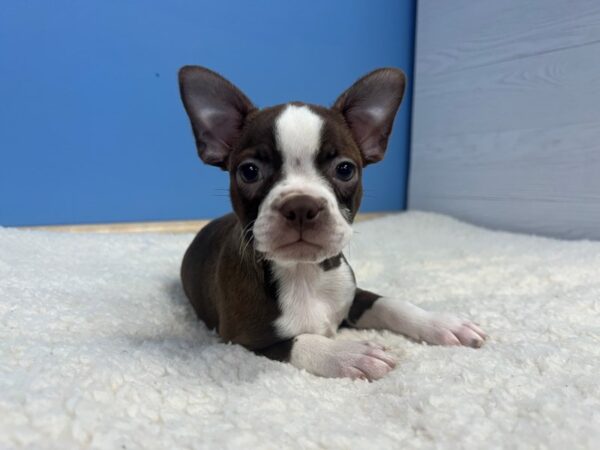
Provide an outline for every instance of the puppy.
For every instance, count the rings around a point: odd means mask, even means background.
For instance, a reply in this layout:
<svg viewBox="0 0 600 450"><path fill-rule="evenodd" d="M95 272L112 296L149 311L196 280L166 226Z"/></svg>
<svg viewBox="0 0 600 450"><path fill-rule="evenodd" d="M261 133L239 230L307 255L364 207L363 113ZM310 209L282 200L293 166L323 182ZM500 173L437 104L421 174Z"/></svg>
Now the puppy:
<svg viewBox="0 0 600 450"><path fill-rule="evenodd" d="M183 288L198 316L208 327L216 329L223 340L239 344L259 354L291 364L318 376L379 379L395 366L394 358L382 347L372 343L333 340L337 329L342 325L358 328L387 329L430 344L481 346L486 336L473 322L426 311L399 298L384 296L358 288L352 270L342 252L352 236L351 225L362 200L362 168L383 159L394 120L405 89L405 76L400 70L389 68L375 70L357 81L339 97L331 108L297 102L259 109L236 87L217 73L202 67L185 66L179 72L181 98L190 120L199 156L206 163L228 171L230 179L230 195L234 212L211 222L198 233L185 254L181 269Z"/></svg>

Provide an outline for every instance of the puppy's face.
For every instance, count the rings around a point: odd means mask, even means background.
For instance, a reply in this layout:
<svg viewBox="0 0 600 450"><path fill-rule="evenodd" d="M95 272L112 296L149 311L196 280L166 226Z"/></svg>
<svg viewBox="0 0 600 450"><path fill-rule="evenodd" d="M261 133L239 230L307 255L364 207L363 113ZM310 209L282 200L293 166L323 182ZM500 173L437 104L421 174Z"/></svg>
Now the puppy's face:
<svg viewBox="0 0 600 450"><path fill-rule="evenodd" d="M349 131L341 114L324 108L300 104L288 104L257 112L247 120L239 141L230 155L228 163L231 179L231 196L234 209L244 225L252 229L255 247L269 259L281 261L320 261L338 254L348 242L352 233L350 224L358 208L361 197L361 179L362 160L360 152Z"/></svg>
<svg viewBox="0 0 600 450"><path fill-rule="evenodd" d="M235 87L215 73L199 67L184 67L180 73L180 85L183 102L190 117L200 157L206 162L228 170L230 174L230 190L233 207L244 228L244 239L254 238L254 247L267 258L280 262L319 262L339 254L352 235L351 224L360 204L362 194L361 179L363 166L382 159L394 118L402 97L405 82L403 73L395 69L380 69L362 78L343 94L331 109L297 102L259 110Z"/></svg>

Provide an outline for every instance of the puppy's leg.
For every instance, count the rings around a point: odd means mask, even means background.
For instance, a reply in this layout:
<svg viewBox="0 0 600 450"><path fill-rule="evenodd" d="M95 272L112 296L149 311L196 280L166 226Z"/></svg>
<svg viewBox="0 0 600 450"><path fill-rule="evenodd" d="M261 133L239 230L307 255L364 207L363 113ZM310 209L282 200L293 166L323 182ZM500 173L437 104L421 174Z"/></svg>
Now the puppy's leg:
<svg viewBox="0 0 600 450"><path fill-rule="evenodd" d="M347 322L352 326L358 328L387 329L391 331L405 335L416 340L439 345L462 345L480 348L487 336L478 326L468 320L460 319L452 315L430 312L424 310L408 302L398 299L385 297L357 288L354 300L348 315Z"/></svg>
<svg viewBox="0 0 600 450"><path fill-rule="evenodd" d="M315 375L326 377L344 377L374 380L381 378L395 367L396 362L394 358L384 350L382 346L370 342L342 341L334 340L317 334L302 334L290 340L281 342L258 352L270 358L289 362L296 367L303 369Z"/></svg>

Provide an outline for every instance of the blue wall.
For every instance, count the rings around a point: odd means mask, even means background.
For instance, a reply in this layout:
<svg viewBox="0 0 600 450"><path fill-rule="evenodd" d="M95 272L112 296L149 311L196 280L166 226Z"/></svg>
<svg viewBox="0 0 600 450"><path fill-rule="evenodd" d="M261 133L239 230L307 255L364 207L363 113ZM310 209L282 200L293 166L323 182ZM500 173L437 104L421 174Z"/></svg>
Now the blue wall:
<svg viewBox="0 0 600 450"><path fill-rule="evenodd" d="M183 219L214 217L231 209L225 195L229 180L224 172L202 164L197 157L189 124L180 103L176 78L178 68L185 64L201 64L220 72L244 90L260 107L292 100L329 104L358 77L376 67L389 65L403 68L410 77L412 73L414 1L384 0L274 1L177 1L161 2L137 1L21 1L0 3L0 226ZM364 211L402 209L405 204L410 102L410 89L396 123L394 135L385 162L366 170Z"/></svg>

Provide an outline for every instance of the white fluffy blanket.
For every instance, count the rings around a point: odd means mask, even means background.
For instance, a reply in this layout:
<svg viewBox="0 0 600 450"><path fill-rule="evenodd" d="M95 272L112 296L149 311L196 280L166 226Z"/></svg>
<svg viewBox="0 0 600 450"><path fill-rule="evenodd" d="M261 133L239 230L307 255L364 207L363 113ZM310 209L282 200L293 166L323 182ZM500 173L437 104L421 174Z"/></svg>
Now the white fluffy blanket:
<svg viewBox="0 0 600 450"><path fill-rule="evenodd" d="M600 242L568 242L482 230L439 215L413 212L359 224L349 254L361 286L410 300L428 309L454 312L474 319L492 336L482 349L432 347L418 344L387 332L344 331L340 339L372 339L390 347L399 357L399 365L388 377L376 382L317 378L290 366L253 355L239 346L224 344L195 319L178 282L179 261L192 235L76 235L0 229L0 448L104 448L108 449L243 448L495 448L600 448Z"/></svg>

